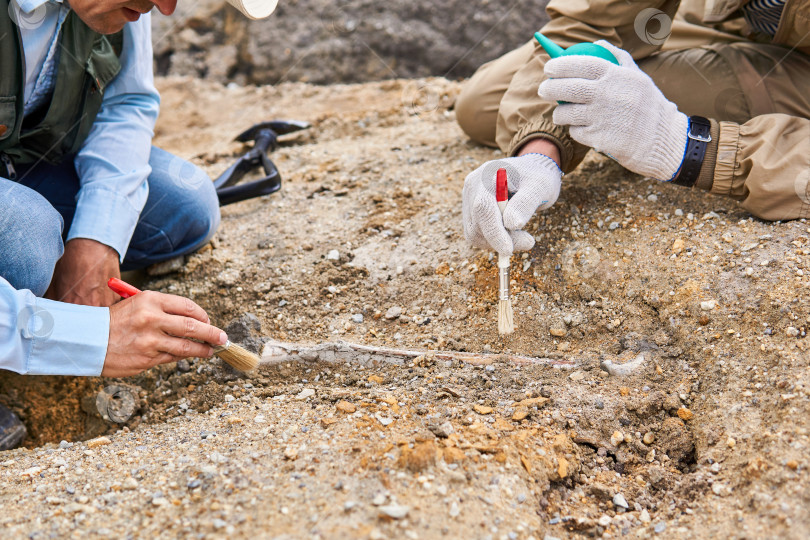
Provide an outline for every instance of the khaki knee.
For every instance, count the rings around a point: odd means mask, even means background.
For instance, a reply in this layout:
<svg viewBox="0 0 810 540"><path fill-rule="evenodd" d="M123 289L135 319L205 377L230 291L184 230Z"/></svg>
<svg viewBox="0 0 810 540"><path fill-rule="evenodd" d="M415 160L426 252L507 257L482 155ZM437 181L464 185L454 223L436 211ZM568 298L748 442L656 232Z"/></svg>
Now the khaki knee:
<svg viewBox="0 0 810 540"><path fill-rule="evenodd" d="M495 106L486 99L487 91L485 77L478 77L478 71L463 87L461 92L456 100L455 107L456 120L461 128L470 139L484 145L495 147L496 124L498 111L497 104Z"/></svg>

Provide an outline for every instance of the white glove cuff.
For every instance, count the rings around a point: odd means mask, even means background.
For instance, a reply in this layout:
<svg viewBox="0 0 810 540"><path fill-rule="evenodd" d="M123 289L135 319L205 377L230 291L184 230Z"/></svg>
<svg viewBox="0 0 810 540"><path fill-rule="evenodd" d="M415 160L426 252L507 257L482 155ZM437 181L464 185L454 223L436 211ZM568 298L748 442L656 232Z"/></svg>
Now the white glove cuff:
<svg viewBox="0 0 810 540"><path fill-rule="evenodd" d="M546 169L550 172L559 174L562 178L565 174L556 162L545 154L537 153L527 153L519 157L529 159L533 162L532 165L536 167L540 167Z"/></svg>
<svg viewBox="0 0 810 540"><path fill-rule="evenodd" d="M660 124L667 128L660 130L651 149L651 154L647 161L649 170L644 172L645 175L662 181L672 181L682 165L685 155L687 144L687 135L689 127L689 120L685 114L678 112L675 104L669 103L667 107L674 110L668 112L669 118Z"/></svg>

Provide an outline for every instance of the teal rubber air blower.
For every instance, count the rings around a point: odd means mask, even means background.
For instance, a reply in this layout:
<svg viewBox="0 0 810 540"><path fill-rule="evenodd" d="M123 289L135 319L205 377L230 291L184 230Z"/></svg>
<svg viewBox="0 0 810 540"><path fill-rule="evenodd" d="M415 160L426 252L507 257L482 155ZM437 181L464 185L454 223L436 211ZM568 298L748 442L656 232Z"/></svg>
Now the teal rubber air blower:
<svg viewBox="0 0 810 540"><path fill-rule="evenodd" d="M604 47L596 44L587 42L576 44L566 49L564 49L540 33L541 32L535 32L534 37L547 53L553 58L576 55L585 56L591 56L604 59L616 65L620 65L618 61L612 53Z"/></svg>
<svg viewBox="0 0 810 540"><path fill-rule="evenodd" d="M535 32L534 36L543 49L548 53L551 58L555 58L563 56L591 56L601 58L617 65L621 65L612 53L603 46L587 42L576 44L566 49L564 49L539 32ZM558 101L559 105L567 102Z"/></svg>

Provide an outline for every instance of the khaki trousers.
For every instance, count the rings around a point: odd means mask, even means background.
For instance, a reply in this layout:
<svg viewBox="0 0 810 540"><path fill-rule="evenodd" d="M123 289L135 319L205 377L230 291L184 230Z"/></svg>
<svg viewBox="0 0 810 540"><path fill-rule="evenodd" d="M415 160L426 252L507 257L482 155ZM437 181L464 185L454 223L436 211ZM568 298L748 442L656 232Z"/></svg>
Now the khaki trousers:
<svg viewBox="0 0 810 540"><path fill-rule="evenodd" d="M745 207L754 214L770 220L810 217L810 114L810 57L786 47L754 42L738 34L690 23L676 17L671 34L659 51L637 60L638 66L655 81L661 91L687 115L699 115L713 119L713 138L718 142L707 154L698 184L701 188L742 200ZM527 114L526 101L539 100L535 92L542 79L542 67L548 58L533 41L481 67L465 85L456 103L457 122L471 139L488 146L498 146L510 155L516 155L521 146L533 138L549 138L563 148L563 170L572 171L581 161L589 149L575 142L567 142L557 127L549 126L553 105L539 106ZM531 131L520 124L535 123Z"/></svg>

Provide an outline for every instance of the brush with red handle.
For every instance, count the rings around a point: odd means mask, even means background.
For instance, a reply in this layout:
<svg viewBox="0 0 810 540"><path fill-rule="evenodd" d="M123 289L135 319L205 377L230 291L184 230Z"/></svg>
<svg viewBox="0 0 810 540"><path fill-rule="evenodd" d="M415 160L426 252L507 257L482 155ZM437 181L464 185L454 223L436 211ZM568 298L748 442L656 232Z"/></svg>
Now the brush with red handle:
<svg viewBox="0 0 810 540"><path fill-rule="evenodd" d="M215 354L237 370L245 372L255 369L259 365L259 360L258 356L237 345L227 341L223 346L212 346ZM108 282L108 287L125 299L134 296L142 291L129 284L117 278L111 278Z"/></svg>
<svg viewBox="0 0 810 540"><path fill-rule="evenodd" d="M499 292L498 317L498 329L500 334L511 334L514 330L514 317L512 305L510 297L510 257L499 253L498 258ZM507 169L501 168L497 170L496 179L496 200L502 215L509 201L508 188Z"/></svg>

